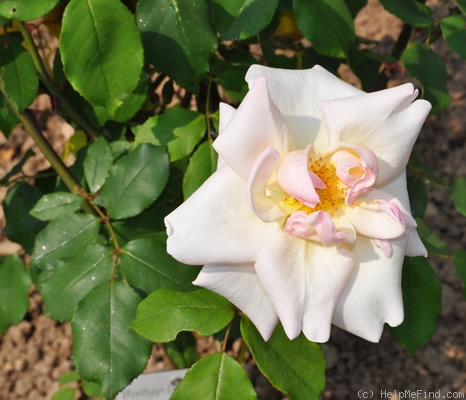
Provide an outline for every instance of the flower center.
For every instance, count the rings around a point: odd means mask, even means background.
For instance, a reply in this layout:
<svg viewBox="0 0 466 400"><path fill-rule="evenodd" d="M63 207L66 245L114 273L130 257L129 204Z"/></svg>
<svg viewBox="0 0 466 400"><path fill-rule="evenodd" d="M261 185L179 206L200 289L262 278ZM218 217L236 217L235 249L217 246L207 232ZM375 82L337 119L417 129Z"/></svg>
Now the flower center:
<svg viewBox="0 0 466 400"><path fill-rule="evenodd" d="M311 212L320 211L326 212L332 216L334 216L338 209L345 204L345 200L347 188L341 181L336 174L336 170L332 163L327 163L320 158L319 158L310 165L309 169L317 175L322 180L326 187L322 189L316 188L316 191L320 199L320 203L315 206L315 208L311 209Z"/></svg>
<svg viewBox="0 0 466 400"><path fill-rule="evenodd" d="M309 170L321 180L320 184L315 184L315 191L319 198L319 202L314 207L305 204L289 193L279 204L286 212L290 214L296 211L300 211L304 212L308 215L317 211L323 211L327 213L331 216L335 216L338 211L345 203L346 193L348 189L346 185L342 182L336 173L336 169L332 163L327 159L321 158L315 159L309 158L307 162Z"/></svg>

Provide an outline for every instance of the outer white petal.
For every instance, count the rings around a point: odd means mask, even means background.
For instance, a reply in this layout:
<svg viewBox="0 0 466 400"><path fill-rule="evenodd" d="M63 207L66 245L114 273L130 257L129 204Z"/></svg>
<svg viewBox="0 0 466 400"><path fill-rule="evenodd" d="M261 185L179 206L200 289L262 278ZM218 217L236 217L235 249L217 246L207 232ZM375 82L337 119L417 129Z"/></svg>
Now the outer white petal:
<svg viewBox="0 0 466 400"><path fill-rule="evenodd" d="M173 257L182 262L189 264L234 263L250 262L255 261L262 247L275 236L279 229L279 224L266 224L256 217L248 205L246 191L246 182L235 173L227 164L219 169L186 201L179 207L165 218L168 233L167 250Z"/></svg>
<svg viewBox="0 0 466 400"><path fill-rule="evenodd" d="M236 111L236 109L230 105L226 103L221 102L219 105L219 133L222 133L224 129L228 123L234 115Z"/></svg>
<svg viewBox="0 0 466 400"><path fill-rule="evenodd" d="M231 119L236 111L236 109L229 105L230 104L220 102L219 107L219 134L221 134L223 130L228 123ZM217 163L217 168L221 167L225 162L219 155Z"/></svg>
<svg viewBox="0 0 466 400"><path fill-rule="evenodd" d="M412 101L417 97L418 93L410 83L400 86L372 93L366 93L348 98L332 100L323 103L324 119L329 131L331 143L340 141L362 145L374 151L379 160L379 172L377 184L384 185L400 174L405 167L409 156L420 129L431 108L431 104L424 100Z"/></svg>
<svg viewBox="0 0 466 400"><path fill-rule="evenodd" d="M353 252L355 263L355 269L336 307L333 319L334 324L356 335L373 342L378 342L382 333L384 323L394 326L399 325L403 320L404 315L401 288L401 273L407 238L405 237L391 241L393 248L393 255L388 259L375 244L367 238L358 237Z"/></svg>
<svg viewBox="0 0 466 400"><path fill-rule="evenodd" d="M422 256L427 257L428 253L416 229L417 228L410 228L408 232L409 232L408 240L407 244L406 253L407 256L415 257L416 256Z"/></svg>
<svg viewBox="0 0 466 400"><path fill-rule="evenodd" d="M222 159L242 177L247 180L254 163L262 151L268 147L276 148L283 156L295 148L294 137L289 132L285 120L269 96L265 79L258 79L254 86L250 90L237 110L225 126L213 145Z"/></svg>
<svg viewBox="0 0 466 400"><path fill-rule="evenodd" d="M307 298L304 306L303 321L303 334L311 341L323 343L329 340L330 332L331 322L336 305L349 279L353 269L354 263L351 254L342 247L337 252L335 247L330 247L320 246L313 249L313 267L307 271L306 281L307 287Z"/></svg>
<svg viewBox="0 0 466 400"><path fill-rule="evenodd" d="M304 240L293 237L282 231L261 253L256 261L255 268L258 277L262 285L272 302L287 335L291 339L297 337L302 330L308 339L317 342L324 342L328 340L334 308L352 271L353 262L349 253L342 248L334 246L326 247Z"/></svg>
<svg viewBox="0 0 466 400"><path fill-rule="evenodd" d="M401 105L387 118L379 129L376 134L367 139L363 145L374 149L379 159L379 175L375 185L384 185L396 177L406 168L414 143L417 138L423 124L431 109L431 104L424 100L416 100L414 103Z"/></svg>
<svg viewBox="0 0 466 400"><path fill-rule="evenodd" d="M407 103L411 103L417 96L418 92L414 89L413 85L408 83L400 86L371 93L365 93L351 97L331 100L327 101L322 104L324 120L328 127L331 140L331 143L342 142L360 144L369 137L381 126L384 121L400 104Z"/></svg>
<svg viewBox="0 0 466 400"><path fill-rule="evenodd" d="M317 65L311 69L293 71L266 67L258 65L252 65L245 76L250 88L253 86L258 78L262 77L266 78L271 98L285 117L290 129L295 136L297 149L304 149L308 144L313 143L316 151L320 152L329 145L326 127L322 125L322 119L321 102L326 100L357 95L363 92L343 81L321 67Z"/></svg>
<svg viewBox="0 0 466 400"><path fill-rule="evenodd" d="M258 279L252 264L234 265L233 266L221 265L207 265L203 267L197 278L193 283L198 286L207 288L225 297L242 311L250 318L265 340L268 340L272 334L278 321L277 315L268 296L263 289Z"/></svg>

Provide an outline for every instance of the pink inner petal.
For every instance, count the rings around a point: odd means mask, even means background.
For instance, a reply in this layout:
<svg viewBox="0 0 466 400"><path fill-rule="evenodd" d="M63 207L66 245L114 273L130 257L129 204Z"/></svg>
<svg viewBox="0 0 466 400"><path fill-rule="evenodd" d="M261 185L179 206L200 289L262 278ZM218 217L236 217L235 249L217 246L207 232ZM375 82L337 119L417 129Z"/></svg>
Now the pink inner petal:
<svg viewBox="0 0 466 400"><path fill-rule="evenodd" d="M360 145L339 142L332 144L325 153L332 154L331 161L334 165L336 169L336 173L339 178L349 189L347 192L345 202L348 205L354 202L357 197L366 192L373 187L378 175L378 163L376 155L369 149Z"/></svg>
<svg viewBox="0 0 466 400"><path fill-rule="evenodd" d="M365 168L361 164L361 159L348 151L344 150L340 150L333 154L330 160L336 169L336 173L339 178L346 186L350 188L359 180L365 175Z"/></svg>
<svg viewBox="0 0 466 400"><path fill-rule="evenodd" d="M329 214L321 211L316 212L309 215L301 211L296 211L291 214L286 223L285 229L290 235L309 240L318 241L327 246L334 245L346 240L346 235L341 231L336 228L335 224Z"/></svg>
<svg viewBox="0 0 466 400"><path fill-rule="evenodd" d="M325 188L325 185L318 176L308 169L308 161L305 150L299 150L288 153L287 155L279 167L277 173L277 181L281 188L287 193L292 196L305 205L313 208L320 203L319 197L314 188Z"/></svg>

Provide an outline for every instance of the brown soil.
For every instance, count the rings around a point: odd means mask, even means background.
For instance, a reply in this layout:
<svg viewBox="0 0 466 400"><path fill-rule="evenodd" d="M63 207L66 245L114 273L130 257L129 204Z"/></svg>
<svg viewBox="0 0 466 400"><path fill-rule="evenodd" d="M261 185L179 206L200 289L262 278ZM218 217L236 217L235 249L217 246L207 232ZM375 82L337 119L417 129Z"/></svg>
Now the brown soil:
<svg viewBox="0 0 466 400"><path fill-rule="evenodd" d="M357 399L359 390L372 392L375 400L391 394L391 399L402 398L405 390L424 391L411 398L427 398L454 392L457 398L466 392L466 305L462 284L455 271L451 261L430 257L430 261L442 283L442 312L437 329L429 343L410 358L386 331L379 344L373 344L333 327L331 340L322 347L327 357L327 387L323 395L324 399ZM25 320L10 328L5 336L0 336L0 400L35 400L50 399L58 388L58 380L64 373L73 369L71 358L72 342L69 324L60 324L43 316L43 307L39 294L33 289L30 294L30 308ZM422 160L435 168L436 173L447 182L466 175L465 151L466 133L466 61L454 54L441 42L434 48L446 63L448 78L448 89L453 99L452 105L441 114L429 118L414 149ZM430 186L426 221L436 234L454 250L466 247L466 219L457 213L445 190ZM381 40L381 49L391 47L402 25L400 21L383 10L376 1L369 1L368 5L356 19L358 35ZM6 172L33 143L19 127L8 140L0 136L0 177ZM64 140L69 137L71 127L51 112L47 98L38 99L37 108L45 110L42 120L51 141L58 150L62 149ZM247 366L262 399L281 399L254 367ZM171 367L161 349L156 346L148 366L148 370L155 371ZM8 241L0 233L0 255L18 252L20 247ZM39 156L27 163L31 171L45 168L46 164ZM4 197L5 189L0 189L0 198ZM209 342L203 344L204 350L209 348ZM0 221L3 221L3 213L0 207ZM407 77L397 77L399 82Z"/></svg>

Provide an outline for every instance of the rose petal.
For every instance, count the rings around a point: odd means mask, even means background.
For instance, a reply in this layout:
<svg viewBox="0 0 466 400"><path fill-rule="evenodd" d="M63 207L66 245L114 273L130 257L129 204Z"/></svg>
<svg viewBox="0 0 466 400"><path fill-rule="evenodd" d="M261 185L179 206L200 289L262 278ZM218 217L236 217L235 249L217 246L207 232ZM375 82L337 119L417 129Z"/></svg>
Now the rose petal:
<svg viewBox="0 0 466 400"><path fill-rule="evenodd" d="M213 263L238 263L254 261L264 245L281 229L278 224L266 224L256 217L249 207L246 194L246 182L235 173L227 164L218 169L191 197L165 218L168 233L167 250L174 258L184 263L199 265Z"/></svg>
<svg viewBox="0 0 466 400"><path fill-rule="evenodd" d="M322 343L328 341L330 334L331 322L335 308L348 281L353 270L354 264L351 253L342 247L338 248L338 253L334 247L327 248L320 245L314 252L315 260L314 268L308 272L307 279L307 296L303 316L303 332L308 340Z"/></svg>
<svg viewBox="0 0 466 400"><path fill-rule="evenodd" d="M375 242L378 247L382 250L385 256L389 258L393 253L393 249L390 240L380 239L375 239Z"/></svg>
<svg viewBox="0 0 466 400"><path fill-rule="evenodd" d="M406 166L412 147L421 127L431 108L430 103L423 100L414 101L418 93L410 83L400 86L372 93L367 93L349 98L333 100L323 103L324 121L328 128L332 143L339 141L362 145L372 150L378 156L380 169L377 184L384 185L397 176Z"/></svg>
<svg viewBox="0 0 466 400"><path fill-rule="evenodd" d="M423 124L431 109L431 104L424 100L416 100L415 102L401 105L387 118L377 131L377 134L367 138L363 144L373 149L379 160L379 175L375 185L380 186L388 184L391 180L395 179L399 174L404 172L415 141Z"/></svg>
<svg viewBox="0 0 466 400"><path fill-rule="evenodd" d="M209 289L225 297L249 317L261 334L264 340L268 340L272 334L278 321L277 315L268 296L263 289L258 279L252 264L232 265L208 265L204 266L193 284Z"/></svg>
<svg viewBox="0 0 466 400"><path fill-rule="evenodd" d="M423 243L416 229L414 228L409 228L409 233L406 251L406 255L411 257L422 256L427 257L428 253L426 248Z"/></svg>
<svg viewBox="0 0 466 400"><path fill-rule="evenodd" d="M355 262L355 268L336 307L333 319L333 323L341 328L372 342L378 342L382 333L384 322L396 327L403 321L403 307L401 287L401 273L407 238L405 236L399 239L392 240L393 254L389 259L369 238L359 237L352 252Z"/></svg>
<svg viewBox="0 0 466 400"><path fill-rule="evenodd" d="M236 111L236 109L226 103L219 103L219 133L220 135L223 131L225 127L231 119ZM217 162L217 169L225 163L223 159L219 156Z"/></svg>
<svg viewBox="0 0 466 400"><path fill-rule="evenodd" d="M384 211L384 206L379 202L375 201L371 203L362 203L357 206L349 206L345 208L345 215L349 220L359 234L376 239L391 239L399 237L405 233L408 227L403 221L399 221L390 214Z"/></svg>
<svg viewBox="0 0 466 400"><path fill-rule="evenodd" d="M223 129L221 134L214 142L213 146L219 154L222 159L242 177L247 180L254 163L264 149L268 147L276 148L283 156L295 148L294 139L289 132L284 118L269 97L265 79L258 79L232 117Z"/></svg>
<svg viewBox="0 0 466 400"><path fill-rule="evenodd" d="M246 80L251 88L259 77L266 77L271 98L284 116L291 131L296 136L296 149L304 149L309 143L313 143L318 153L328 145L328 135L325 127L322 123L321 101L355 95L363 92L338 78L334 75L319 66L304 70L288 70L271 68L253 64L249 69L246 75Z"/></svg>
<svg viewBox="0 0 466 400"><path fill-rule="evenodd" d="M335 224L331 217L327 213L320 211L315 212L308 215L302 211L292 212L290 217L288 218L284 229L291 235L304 239L316 241L328 246L334 245L346 240L346 237L344 233L336 228Z"/></svg>
<svg viewBox="0 0 466 400"><path fill-rule="evenodd" d="M336 170L336 174L339 178L346 186L350 188L365 175L365 168L361 164L361 158L346 150L337 150L332 156L330 160L333 165L334 165Z"/></svg>
<svg viewBox="0 0 466 400"><path fill-rule="evenodd" d="M421 240L417 231L414 227L416 223L410 213L409 197L408 196L405 171L388 184L384 186L379 190L375 189L364 195L363 195L362 199L369 201L378 198L393 202L399 207L409 227L408 234L408 242L406 251L406 255L411 256L427 256L427 251Z"/></svg>
<svg viewBox="0 0 466 400"><path fill-rule="evenodd" d="M292 339L298 336L302 330L309 340L320 342L328 341L333 310L351 273L353 262L349 253L342 248L334 247L327 247L296 238L281 231L263 250L256 261L255 268L258 278L269 297L278 315L288 337Z"/></svg>
<svg viewBox="0 0 466 400"><path fill-rule="evenodd" d="M342 98L327 101L322 104L324 120L329 129L329 133L331 138L331 144L337 142L344 142L356 144L361 144L369 137L374 134L381 125L400 104L406 103L410 103L417 97L418 91L414 89L413 85L409 83L400 86L370 93L363 93L352 97Z"/></svg>
<svg viewBox="0 0 466 400"><path fill-rule="evenodd" d="M271 198L266 195L266 186L271 176L280 162L280 154L274 149L269 147L261 153L253 167L251 173L248 183L248 197L249 203L256 216L263 220L265 222L271 222L285 216L285 214L282 208L277 205Z"/></svg>
<svg viewBox="0 0 466 400"><path fill-rule="evenodd" d="M346 196L345 203L350 204L362 194L368 191L375 183L378 173L378 163L376 155L369 149L363 146L340 142L331 145L323 154L332 154L331 161L336 168L337 175L344 184L349 187ZM350 170L358 168L357 174L351 175Z"/></svg>
<svg viewBox="0 0 466 400"><path fill-rule="evenodd" d="M354 227L351 223L349 219L343 214L341 215L335 215L333 218L336 228L340 231L344 233L346 240L345 238L346 243L350 245L354 243L357 237L356 231Z"/></svg>
<svg viewBox="0 0 466 400"><path fill-rule="evenodd" d="M230 105L226 103L220 102L219 105L219 133L221 134L234 115L236 111L236 109Z"/></svg>
<svg viewBox="0 0 466 400"><path fill-rule="evenodd" d="M325 185L319 177L308 168L308 161L305 150L297 150L287 154L277 171L277 181L281 188L287 193L302 203L313 209L320 201L319 197L315 191L315 187L320 188L325 188Z"/></svg>

